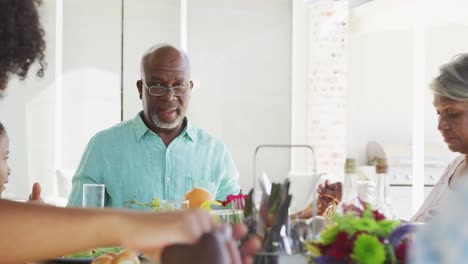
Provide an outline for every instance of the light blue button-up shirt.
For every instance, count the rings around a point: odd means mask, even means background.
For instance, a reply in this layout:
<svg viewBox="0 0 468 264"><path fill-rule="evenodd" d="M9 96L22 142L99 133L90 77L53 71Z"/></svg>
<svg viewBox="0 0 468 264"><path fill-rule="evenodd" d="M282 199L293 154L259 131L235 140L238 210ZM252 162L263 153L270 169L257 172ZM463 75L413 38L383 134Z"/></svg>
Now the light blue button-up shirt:
<svg viewBox="0 0 468 264"><path fill-rule="evenodd" d="M217 200L225 200L227 195L239 193L238 174L231 156L223 143L200 129L192 126L187 117L185 129L166 147L161 138L156 134L147 128L142 119L142 111L132 120L126 121L96 134L90 141L83 155L79 166L73 178L72 192L69 201L69 206L82 206L83 183L104 183L106 188L105 203L106 207L123 207L125 202L134 198L140 202L151 202L154 197L164 200L182 200L185 194L194 187L202 187L210 191Z"/></svg>

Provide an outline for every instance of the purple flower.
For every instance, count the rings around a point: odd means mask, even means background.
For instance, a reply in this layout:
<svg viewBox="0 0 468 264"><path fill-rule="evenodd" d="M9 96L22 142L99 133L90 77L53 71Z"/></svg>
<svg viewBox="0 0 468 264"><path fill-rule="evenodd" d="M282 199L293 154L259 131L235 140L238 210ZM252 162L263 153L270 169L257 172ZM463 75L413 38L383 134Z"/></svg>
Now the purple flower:
<svg viewBox="0 0 468 264"><path fill-rule="evenodd" d="M404 239L410 234L415 232L416 230L416 226L412 224L403 224L394 229L390 234L388 238L389 243L393 246L395 247L396 246Z"/></svg>
<svg viewBox="0 0 468 264"><path fill-rule="evenodd" d="M343 264L346 262L343 260L336 260L334 257L330 256L321 256L314 258L314 263L319 264Z"/></svg>

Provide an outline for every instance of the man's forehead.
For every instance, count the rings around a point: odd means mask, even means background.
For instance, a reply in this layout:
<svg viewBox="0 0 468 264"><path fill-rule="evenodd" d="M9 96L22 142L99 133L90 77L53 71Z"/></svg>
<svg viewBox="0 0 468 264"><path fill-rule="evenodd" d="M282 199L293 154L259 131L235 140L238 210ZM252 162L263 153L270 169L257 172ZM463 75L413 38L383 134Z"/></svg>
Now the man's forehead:
<svg viewBox="0 0 468 264"><path fill-rule="evenodd" d="M147 57L148 62L158 63L169 63L186 62L186 58L185 54L181 51L175 48L171 47L163 47L158 49L157 49L148 54Z"/></svg>
<svg viewBox="0 0 468 264"><path fill-rule="evenodd" d="M162 71L175 71L184 72L188 70L188 65L184 58L181 56L162 56L152 55L154 56L149 56L146 62L146 70L151 72Z"/></svg>
<svg viewBox="0 0 468 264"><path fill-rule="evenodd" d="M154 72L148 72L146 78L149 80L156 80L165 79L169 76L172 78L180 79L184 79L188 77L186 73L183 71L156 71Z"/></svg>
<svg viewBox="0 0 468 264"><path fill-rule="evenodd" d="M189 76L189 70L187 66L182 63L173 63L175 64L169 63L149 63L145 69L145 72L146 78L156 79L160 78L164 78L169 76L177 78L188 78Z"/></svg>

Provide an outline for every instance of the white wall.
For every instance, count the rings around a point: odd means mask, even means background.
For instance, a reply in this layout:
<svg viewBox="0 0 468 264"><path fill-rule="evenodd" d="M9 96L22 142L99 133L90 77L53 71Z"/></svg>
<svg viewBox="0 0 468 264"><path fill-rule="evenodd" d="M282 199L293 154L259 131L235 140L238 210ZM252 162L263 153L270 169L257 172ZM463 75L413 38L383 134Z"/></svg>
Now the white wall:
<svg viewBox="0 0 468 264"><path fill-rule="evenodd" d="M124 1L124 39L123 54L124 58L123 77L123 120L132 119L138 112L142 110L142 105L138 93L136 85L136 81L140 79L140 68L141 56L152 46L161 43L167 43L180 47L180 30L181 26L180 19L180 1L174 0L142 0L138 1Z"/></svg>
<svg viewBox="0 0 468 264"><path fill-rule="evenodd" d="M351 32L349 42L348 91L348 132L347 136L348 148L348 156L357 158L362 165L366 160L366 145L368 141L374 141L390 143L412 144L412 88L413 78L412 31L395 31L358 34Z"/></svg>
<svg viewBox="0 0 468 264"><path fill-rule="evenodd" d="M292 14L290 1L286 0L235 1L205 0L201 1L188 1L188 51L192 61L193 78L199 82L193 95L189 115L197 125L223 140L230 150L241 174L240 185L246 192L252 187L253 179L252 167L254 150L257 145L268 143L290 144L291 94L291 28ZM289 160L279 154L271 155L268 163L262 166L287 173L289 166Z"/></svg>
<svg viewBox="0 0 468 264"><path fill-rule="evenodd" d="M308 119L307 110L308 100L307 93L309 52L308 54L309 38L308 34L309 30L308 20L309 12L309 6L305 1L295 0L292 7L292 49L291 72L292 81L291 90L291 144L303 144L307 142L308 134ZM291 159L292 163L292 167L295 172L303 172L307 170L309 164L306 156L301 152L294 151Z"/></svg>
<svg viewBox="0 0 468 264"><path fill-rule="evenodd" d="M121 7L120 2L112 0L95 1L91 0L65 0L63 14L64 20L63 29L63 59L62 120L57 120L62 128L60 141L62 157L59 161L60 168L71 169L76 169L83 153L85 147L89 140L94 134L119 122L121 111L120 93L121 59L120 55L121 47Z"/></svg>

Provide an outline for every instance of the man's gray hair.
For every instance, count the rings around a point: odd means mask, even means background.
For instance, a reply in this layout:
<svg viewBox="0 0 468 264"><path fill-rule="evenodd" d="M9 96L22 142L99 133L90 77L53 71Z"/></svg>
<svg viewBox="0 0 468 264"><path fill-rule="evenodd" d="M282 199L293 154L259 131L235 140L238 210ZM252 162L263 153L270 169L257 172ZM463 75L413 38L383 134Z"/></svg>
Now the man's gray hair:
<svg viewBox="0 0 468 264"><path fill-rule="evenodd" d="M146 62L148 57L155 51L162 48L172 48L179 51L182 56L186 61L188 65L188 66L190 70L190 63L187 55L186 52L170 44L166 43L161 43L163 44L158 44L151 47L144 53L141 59L140 68L140 75L143 80L145 77L145 70L144 72L145 64Z"/></svg>
<svg viewBox="0 0 468 264"><path fill-rule="evenodd" d="M468 53L458 55L450 62L441 66L440 69L440 75L433 80L431 84L431 88L433 92L437 95L449 98L456 101L468 101Z"/></svg>

